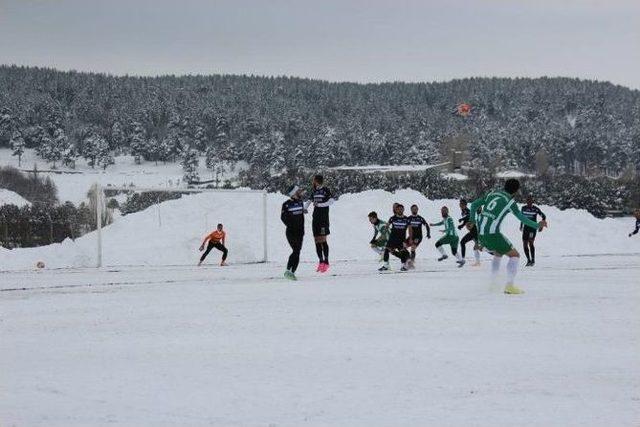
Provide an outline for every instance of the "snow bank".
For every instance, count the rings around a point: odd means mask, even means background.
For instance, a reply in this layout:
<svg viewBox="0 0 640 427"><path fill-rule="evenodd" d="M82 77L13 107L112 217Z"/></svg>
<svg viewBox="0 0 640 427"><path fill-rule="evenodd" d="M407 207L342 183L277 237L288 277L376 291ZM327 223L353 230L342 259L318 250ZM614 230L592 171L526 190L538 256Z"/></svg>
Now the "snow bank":
<svg viewBox="0 0 640 427"><path fill-rule="evenodd" d="M197 249L203 237L219 222L224 223L228 236L227 245L230 251L230 262L247 262L259 260L262 256L262 212L261 195L242 193L201 193L165 202L141 212L117 218L113 224L103 229L104 265L196 265L199 255ZM367 219L367 214L374 209L385 220L391 215L391 204L396 201L409 206L414 203L420 206L420 212L430 223L440 220L440 206L447 205L457 220L459 215L458 200L429 200L414 190L404 190L391 193L379 189L360 193L343 195L331 208L330 258L336 260L373 259L373 254L367 245L372 235L372 228ZM538 255L567 255L640 252L640 239L631 239L626 236L633 226L633 220L597 219L582 209L561 211L552 207L540 206L548 216L550 227L537 238ZM0 270L31 268L41 259L49 267L89 267L95 265L96 249L95 231L74 241L68 240L61 243L38 248L6 250L0 252ZM268 197L268 248L270 261L285 262L290 251L283 233L284 227L279 220L280 206L287 197L271 193ZM302 260L313 262L316 258L311 231L311 219L309 214ZM517 247L521 247L517 219L508 216L502 229ZM432 239L423 243L419 256L429 259L437 257L433 245L440 234L437 229L432 231ZM207 261L216 262L219 258L219 253L214 250Z"/></svg>
<svg viewBox="0 0 640 427"><path fill-rule="evenodd" d="M31 203L18 194L10 190L6 189L0 188L0 205L11 204L15 205L19 207L30 205Z"/></svg>

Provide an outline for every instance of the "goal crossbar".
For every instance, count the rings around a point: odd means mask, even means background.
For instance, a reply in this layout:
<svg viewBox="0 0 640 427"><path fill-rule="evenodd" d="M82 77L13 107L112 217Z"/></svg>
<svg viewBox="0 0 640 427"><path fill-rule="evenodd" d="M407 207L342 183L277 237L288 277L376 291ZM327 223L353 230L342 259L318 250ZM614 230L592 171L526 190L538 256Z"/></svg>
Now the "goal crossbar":
<svg viewBox="0 0 640 427"><path fill-rule="evenodd" d="M263 244L263 259L257 262L266 263L268 260L268 239L267 232L268 228L267 209L267 190L237 189L223 189L201 188L179 188L157 187L138 187L116 186L103 186L98 183L95 184L96 192L96 206L100 207L104 205L105 196L104 191L138 192L136 193L158 192L189 193L229 193L262 194L262 212ZM102 213L100 208L96 209L97 243L96 267L99 268L103 266L102 242Z"/></svg>

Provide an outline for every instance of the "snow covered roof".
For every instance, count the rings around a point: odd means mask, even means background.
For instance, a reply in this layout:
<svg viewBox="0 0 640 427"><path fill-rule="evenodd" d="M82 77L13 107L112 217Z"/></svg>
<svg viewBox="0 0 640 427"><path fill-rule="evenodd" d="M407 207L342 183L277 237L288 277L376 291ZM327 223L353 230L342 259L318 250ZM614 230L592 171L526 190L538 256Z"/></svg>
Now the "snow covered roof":
<svg viewBox="0 0 640 427"><path fill-rule="evenodd" d="M496 177L499 178L528 178L535 177L535 175L522 172L514 170L506 170L508 171L504 171L496 173Z"/></svg>
<svg viewBox="0 0 640 427"><path fill-rule="evenodd" d="M448 165L448 161L443 163L428 165L375 165L353 166L339 166L331 168L331 170L354 171L360 171L365 173L386 172L418 172L441 167Z"/></svg>
<svg viewBox="0 0 640 427"><path fill-rule="evenodd" d="M450 179L462 181L468 180L469 178L468 176L460 173L454 173L456 172L452 173L444 173L443 172L442 177L446 179Z"/></svg>
<svg viewBox="0 0 640 427"><path fill-rule="evenodd" d="M7 189L0 188L0 205L11 204L21 207L27 205L31 205L31 203L18 194L14 192Z"/></svg>

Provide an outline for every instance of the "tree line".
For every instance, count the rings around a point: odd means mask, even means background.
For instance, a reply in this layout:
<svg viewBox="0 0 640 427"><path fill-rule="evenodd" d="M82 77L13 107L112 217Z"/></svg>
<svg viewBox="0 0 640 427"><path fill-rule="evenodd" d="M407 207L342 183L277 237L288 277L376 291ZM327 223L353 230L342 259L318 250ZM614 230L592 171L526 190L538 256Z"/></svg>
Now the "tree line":
<svg viewBox="0 0 640 427"><path fill-rule="evenodd" d="M322 169L338 165L395 164L427 164L448 160L452 150L464 150L466 165L478 170L516 169L531 172L541 155L552 173L567 174L618 175L629 168L640 169L640 92L608 83L566 78L470 78L441 83L393 83L373 84L335 83L299 78L222 75L138 77L59 71L34 67L0 66L0 146L11 147L18 158L26 148L33 148L54 167L61 165L72 167L80 159L95 167L108 168L117 154L131 154L137 162L181 162L188 181L198 181L197 168L201 156L212 171L226 162L244 161L260 176L271 177L302 168ZM467 117L457 114L456 106L466 102L472 107Z"/></svg>

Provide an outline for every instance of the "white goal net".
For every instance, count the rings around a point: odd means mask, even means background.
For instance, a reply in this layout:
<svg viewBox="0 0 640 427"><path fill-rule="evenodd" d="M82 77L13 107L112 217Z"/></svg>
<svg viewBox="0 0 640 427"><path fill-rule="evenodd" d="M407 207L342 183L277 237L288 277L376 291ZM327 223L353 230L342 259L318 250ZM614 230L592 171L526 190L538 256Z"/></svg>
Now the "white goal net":
<svg viewBox="0 0 640 427"><path fill-rule="evenodd" d="M138 266L142 265L169 266L196 265L202 253L198 250L204 238L221 223L226 234L225 245L229 252L227 263L233 264L266 262L268 258L267 245L267 192L250 190L144 188L107 186L97 188L97 218L98 228L96 234L96 266ZM203 264L216 264L220 262L221 253L213 249Z"/></svg>

